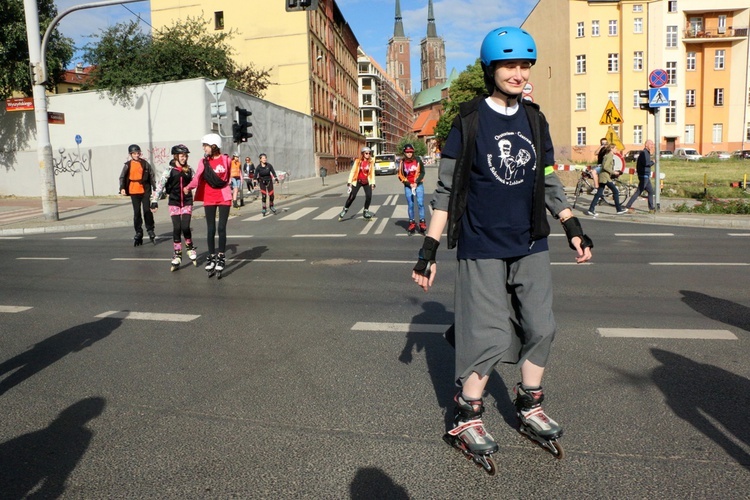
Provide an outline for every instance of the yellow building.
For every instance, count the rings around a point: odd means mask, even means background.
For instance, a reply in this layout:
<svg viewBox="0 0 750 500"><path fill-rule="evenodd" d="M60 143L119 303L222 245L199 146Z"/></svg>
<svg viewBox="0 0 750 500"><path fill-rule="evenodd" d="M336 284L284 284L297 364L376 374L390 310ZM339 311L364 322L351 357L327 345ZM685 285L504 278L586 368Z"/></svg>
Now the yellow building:
<svg viewBox="0 0 750 500"><path fill-rule="evenodd" d="M522 25L536 38L539 57L531 76L531 98L540 105L548 118L558 160L592 161L600 139L606 135L609 124L613 126L626 150L640 148L645 140L655 136L654 116L640 109L638 93L649 88L649 74L656 69L663 69L668 77L665 89L669 96L668 106L660 108L660 148L671 150L681 146L694 147L700 151L745 149L750 142L748 43L749 8L746 0L722 0L719 7L715 0L545 0L540 0ZM610 100L616 105L615 119L604 113Z"/></svg>
<svg viewBox="0 0 750 500"><path fill-rule="evenodd" d="M240 64L252 64L258 69L269 70L271 83L263 98L284 107L312 116L316 167L326 166L329 172L348 169L352 159L364 143L364 138L359 131L357 56L358 42L334 0L319 0L317 9L306 12L286 12L284 1L258 0L151 0L151 17L154 30L171 25L176 20L191 17L208 19L215 30L237 31L230 43L235 52L232 57Z"/></svg>

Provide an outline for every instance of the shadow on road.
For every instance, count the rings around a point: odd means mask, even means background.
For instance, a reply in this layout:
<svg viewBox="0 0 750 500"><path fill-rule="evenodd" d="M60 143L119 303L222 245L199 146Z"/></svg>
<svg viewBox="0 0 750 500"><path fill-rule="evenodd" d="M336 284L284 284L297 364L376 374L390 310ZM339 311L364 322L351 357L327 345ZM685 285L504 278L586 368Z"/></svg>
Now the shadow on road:
<svg viewBox="0 0 750 500"><path fill-rule="evenodd" d="M747 422L750 411L750 380L714 366L693 361L683 356L660 349L652 348L651 353L662 365L654 369L651 376L655 384L665 394L666 402L676 415L689 423L721 447L742 466L750 469L750 455L745 451L750 444L750 427Z"/></svg>
<svg viewBox="0 0 750 500"><path fill-rule="evenodd" d="M268 246L260 246L249 249L237 254L238 248L238 244L227 245L227 265L222 274L226 276L230 275L259 258L268 251ZM230 259L229 255L233 255ZM240 261L236 263L236 265L234 261Z"/></svg>
<svg viewBox="0 0 750 500"><path fill-rule="evenodd" d="M356 474L350 485L350 494L352 499L383 499L408 500L409 496L405 488L398 485L386 474L378 468L359 468Z"/></svg>
<svg viewBox="0 0 750 500"><path fill-rule="evenodd" d="M702 293L685 290L679 290L683 296L682 301L693 309L706 317L744 330L750 332L750 308L731 301L710 296Z"/></svg>
<svg viewBox="0 0 750 500"><path fill-rule="evenodd" d="M64 492L67 479L87 450L94 434L85 424L102 414L107 401L100 397L91 397L82 400L64 409L47 428L28 433L0 444L0 497L7 499L38 498L59 498Z"/></svg>
<svg viewBox="0 0 750 500"><path fill-rule="evenodd" d="M116 318L103 318L96 321L76 326L54 335L36 344L24 352L0 364L0 377L12 372L9 376L0 382L0 395L38 373L63 358L69 354L83 350L109 335L122 324L122 319Z"/></svg>

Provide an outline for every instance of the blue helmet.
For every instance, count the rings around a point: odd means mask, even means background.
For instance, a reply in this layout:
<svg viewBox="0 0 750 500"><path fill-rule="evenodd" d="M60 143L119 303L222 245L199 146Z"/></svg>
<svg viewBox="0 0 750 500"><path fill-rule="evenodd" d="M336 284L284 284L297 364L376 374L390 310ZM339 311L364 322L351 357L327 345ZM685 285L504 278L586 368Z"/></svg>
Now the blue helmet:
<svg viewBox="0 0 750 500"><path fill-rule="evenodd" d="M493 30L485 36L480 49L480 59L483 65L489 67L493 61L512 60L528 60L535 64L537 57L536 45L532 36L526 31L522 29L514 27L501 27Z"/></svg>

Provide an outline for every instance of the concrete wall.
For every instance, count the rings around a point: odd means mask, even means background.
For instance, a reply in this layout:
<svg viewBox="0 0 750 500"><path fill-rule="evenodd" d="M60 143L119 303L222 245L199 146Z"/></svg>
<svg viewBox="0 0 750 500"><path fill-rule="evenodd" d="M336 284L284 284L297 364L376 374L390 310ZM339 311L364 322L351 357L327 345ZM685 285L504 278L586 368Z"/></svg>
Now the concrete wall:
<svg viewBox="0 0 750 500"><path fill-rule="evenodd" d="M130 108L115 104L95 91L81 92L49 96L48 110L65 114L65 124L53 124L49 126L55 166L57 196L103 196L117 194L119 176L123 163L128 159L127 148L132 143L140 145L146 159L161 173L171 158L169 154L173 145L183 143L191 150L189 164L194 167L202 155L200 138L217 126L210 117L210 103L215 100L207 87L205 78L143 86L137 89L135 102ZM277 171L287 171L291 178L315 177L311 117L227 88L219 100L226 102L228 116L220 119L220 133L224 136L223 151L230 154L237 150L231 139L231 128L235 106L251 110L252 138L238 149L241 156L251 156L256 164L259 153L265 152ZM36 130L33 111L9 112L0 111L0 196L41 196L42 182L38 168ZM76 144L76 135L81 137L80 145Z"/></svg>

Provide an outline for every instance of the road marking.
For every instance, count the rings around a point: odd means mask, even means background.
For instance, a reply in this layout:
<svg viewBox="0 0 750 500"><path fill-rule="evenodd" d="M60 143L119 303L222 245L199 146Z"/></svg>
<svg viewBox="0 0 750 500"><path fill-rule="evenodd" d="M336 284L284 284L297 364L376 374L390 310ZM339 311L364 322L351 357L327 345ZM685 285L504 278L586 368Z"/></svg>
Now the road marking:
<svg viewBox="0 0 750 500"><path fill-rule="evenodd" d="M232 239L236 238L241 239L246 239L251 238L254 236L252 235L238 235L232 234L231 237Z"/></svg>
<svg viewBox="0 0 750 500"><path fill-rule="evenodd" d="M329 220L337 217L341 211L341 209L339 208L334 207L313 218L313 220Z"/></svg>
<svg viewBox="0 0 750 500"><path fill-rule="evenodd" d="M17 257L16 260L69 260L69 258L63 257Z"/></svg>
<svg viewBox="0 0 750 500"><path fill-rule="evenodd" d="M298 234L290 236L293 238L334 238L345 237L348 235L344 234Z"/></svg>
<svg viewBox="0 0 750 500"><path fill-rule="evenodd" d="M22 306L4 306L0 305L0 313L15 313L22 312L27 310L32 309L32 307Z"/></svg>
<svg viewBox="0 0 750 500"><path fill-rule="evenodd" d="M200 315L174 314L160 313L152 313L129 311L107 311L107 312L96 315L97 318L113 318L124 319L147 320L159 321L182 322L188 322L200 317Z"/></svg>
<svg viewBox="0 0 750 500"><path fill-rule="evenodd" d="M20 236L6 236L4 237L0 237L0 240L15 240L22 239L22 237Z"/></svg>
<svg viewBox="0 0 750 500"><path fill-rule="evenodd" d="M703 263L695 262L652 262L648 265L659 266L746 266L750 265L750 264L746 263L719 263L701 262Z"/></svg>
<svg viewBox="0 0 750 500"><path fill-rule="evenodd" d="M640 338L686 339L728 340L737 340L736 336L727 330L689 329L660 329L638 328L598 328L597 332L601 337Z"/></svg>
<svg viewBox="0 0 750 500"><path fill-rule="evenodd" d="M356 331L373 331L392 332L415 333L436 333L443 334L451 325L435 324L401 323L388 323L366 322L357 322L352 326L351 330Z"/></svg>
<svg viewBox="0 0 750 500"><path fill-rule="evenodd" d="M364 262L371 263L393 264L400 264L398 265L407 264L412 264L415 262L411 260L406 261L388 260L381 260L373 259L371 260L367 260Z"/></svg>
<svg viewBox="0 0 750 500"><path fill-rule="evenodd" d="M620 237L649 237L653 236L660 237L665 237L674 236L674 233L614 233L615 236Z"/></svg>
<svg viewBox="0 0 750 500"><path fill-rule="evenodd" d="M93 240L97 238L96 236L80 236L78 237L66 237L60 238L63 240Z"/></svg>
<svg viewBox="0 0 750 500"><path fill-rule="evenodd" d="M737 237L750 237L750 233L728 233L728 236Z"/></svg>
<svg viewBox="0 0 750 500"><path fill-rule="evenodd" d="M390 219L388 218L383 218L380 223L374 234L382 234L386 226Z"/></svg>
<svg viewBox="0 0 750 500"><path fill-rule="evenodd" d="M374 217L368 221L367 222L359 234L362 235L368 234L370 230L374 227L375 227L375 222L379 219L375 217Z"/></svg>
<svg viewBox="0 0 750 500"><path fill-rule="evenodd" d="M391 202L393 198L394 195L388 195L384 203L383 204L384 206L388 206Z"/></svg>
<svg viewBox="0 0 750 500"><path fill-rule="evenodd" d="M110 260L115 261L144 261L163 262L167 260L170 260L166 257L162 258L157 258L159 259L153 258L113 258Z"/></svg>
<svg viewBox="0 0 750 500"><path fill-rule="evenodd" d="M305 262L307 259L232 259L231 262L238 261L256 262L273 263L281 262L284 263L292 263Z"/></svg>
<svg viewBox="0 0 750 500"><path fill-rule="evenodd" d="M295 211L292 213L280 219L281 221L292 220L298 220L312 212L316 211L319 207L306 207Z"/></svg>

